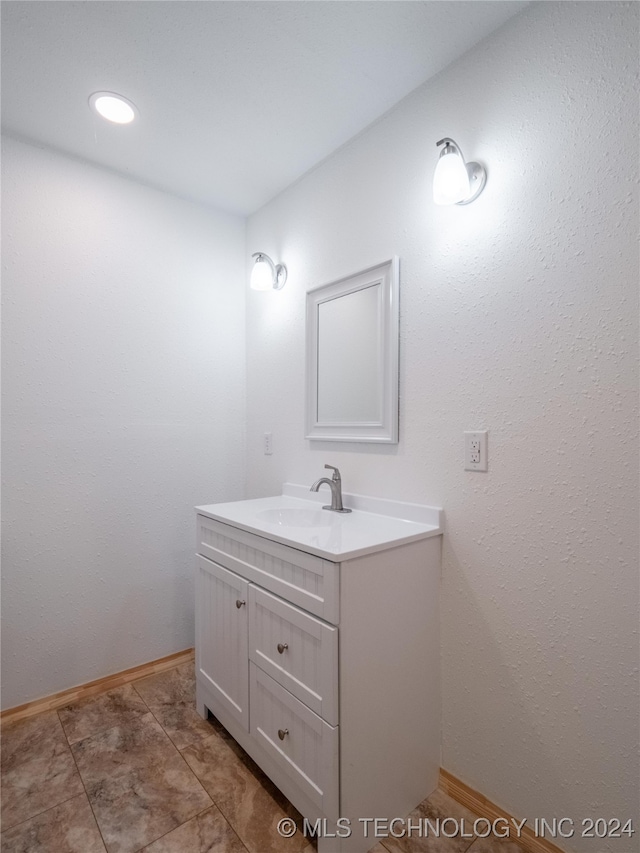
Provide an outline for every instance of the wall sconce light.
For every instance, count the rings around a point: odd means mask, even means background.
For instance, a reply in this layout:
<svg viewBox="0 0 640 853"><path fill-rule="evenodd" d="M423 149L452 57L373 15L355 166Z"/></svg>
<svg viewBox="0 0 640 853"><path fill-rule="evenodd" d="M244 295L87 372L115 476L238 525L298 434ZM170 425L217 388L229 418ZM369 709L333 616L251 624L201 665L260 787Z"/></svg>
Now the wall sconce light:
<svg viewBox="0 0 640 853"><path fill-rule="evenodd" d="M437 147L443 145L435 170L433 182L433 194L434 202L439 205L457 204L462 205L468 204L477 198L484 188L486 181L486 171L483 166L475 162L465 163L462 153L458 145L451 138L445 137L436 143Z"/></svg>
<svg viewBox="0 0 640 853"><path fill-rule="evenodd" d="M287 279L287 270L284 264L275 265L269 256L261 252L252 254L255 261L251 274L250 283L251 289L265 291L273 289L278 290L282 289Z"/></svg>

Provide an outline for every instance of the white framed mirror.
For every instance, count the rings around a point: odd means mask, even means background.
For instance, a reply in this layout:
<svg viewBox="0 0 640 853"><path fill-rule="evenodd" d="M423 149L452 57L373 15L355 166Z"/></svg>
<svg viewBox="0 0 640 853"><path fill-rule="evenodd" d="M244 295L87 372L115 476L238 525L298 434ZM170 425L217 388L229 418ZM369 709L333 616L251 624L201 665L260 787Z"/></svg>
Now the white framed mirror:
<svg viewBox="0 0 640 853"><path fill-rule="evenodd" d="M399 294L399 259L394 257L383 263L309 291L307 295L306 316L306 366L307 370L306 439L315 440L390 443L398 443Z"/></svg>

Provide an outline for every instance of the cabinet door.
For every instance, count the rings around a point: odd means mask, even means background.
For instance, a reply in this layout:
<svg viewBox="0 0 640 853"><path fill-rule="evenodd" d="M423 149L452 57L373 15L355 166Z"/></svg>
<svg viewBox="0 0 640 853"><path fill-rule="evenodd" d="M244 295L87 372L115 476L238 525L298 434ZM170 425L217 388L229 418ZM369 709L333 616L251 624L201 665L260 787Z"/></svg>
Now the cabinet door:
<svg viewBox="0 0 640 853"><path fill-rule="evenodd" d="M248 582L242 578L205 558L199 556L196 583L196 667L198 675L203 679L210 693L225 711L233 716L245 730L249 729L248 708L249 673L248 668ZM211 707L211 711L216 714L216 707Z"/></svg>

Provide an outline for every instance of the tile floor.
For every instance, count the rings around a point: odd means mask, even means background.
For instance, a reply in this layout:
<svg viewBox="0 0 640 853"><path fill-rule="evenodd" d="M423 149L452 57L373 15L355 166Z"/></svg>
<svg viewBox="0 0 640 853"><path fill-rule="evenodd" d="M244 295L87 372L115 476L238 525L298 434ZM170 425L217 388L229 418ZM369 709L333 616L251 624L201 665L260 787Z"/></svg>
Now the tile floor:
<svg viewBox="0 0 640 853"><path fill-rule="evenodd" d="M193 663L187 663L105 693L3 728L1 756L1 853L235 853L314 853L314 846L302 835L302 817L215 720L204 721L195 713ZM416 837L409 839L386 839L372 848L377 853L525 853L516 842ZM475 815L438 791L412 814L421 817L448 817L473 823ZM295 819L300 830L290 839L279 837L275 824L285 816Z"/></svg>

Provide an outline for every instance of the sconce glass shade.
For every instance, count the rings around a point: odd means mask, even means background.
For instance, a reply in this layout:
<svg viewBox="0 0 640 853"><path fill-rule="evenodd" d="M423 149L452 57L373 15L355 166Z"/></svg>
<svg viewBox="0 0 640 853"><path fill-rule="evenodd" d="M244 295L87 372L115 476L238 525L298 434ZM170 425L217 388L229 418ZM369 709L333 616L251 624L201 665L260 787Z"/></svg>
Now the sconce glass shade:
<svg viewBox="0 0 640 853"><path fill-rule="evenodd" d="M251 290L266 291L274 289L279 290L284 286L287 276L287 271L285 266L281 264L275 265L269 256L259 252L252 255L255 261L251 274L250 283Z"/></svg>
<svg viewBox="0 0 640 853"><path fill-rule="evenodd" d="M258 255L251 274L250 285L251 289L262 291L273 289L273 271L269 264L265 261L262 256Z"/></svg>
<svg viewBox="0 0 640 853"><path fill-rule="evenodd" d="M437 142L437 146L444 145L436 165L433 182L433 198L436 205L467 204L475 199L481 193L486 181L486 171L479 163L465 163L461 150L451 138L445 138Z"/></svg>
<svg viewBox="0 0 640 853"><path fill-rule="evenodd" d="M436 166L433 183L433 192L434 202L439 205L450 205L467 198L470 193L469 180L465 164L458 149L447 144L441 153Z"/></svg>

